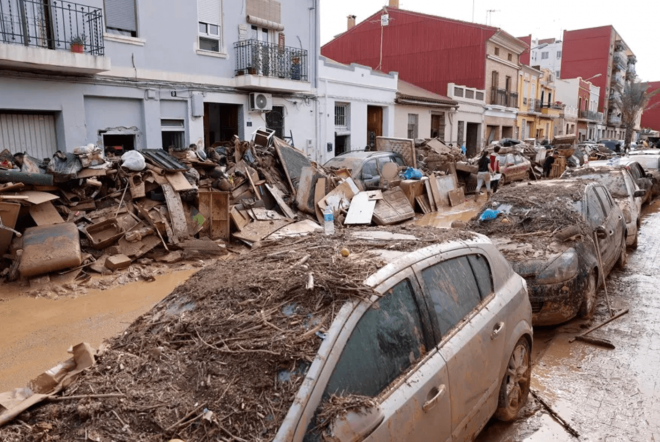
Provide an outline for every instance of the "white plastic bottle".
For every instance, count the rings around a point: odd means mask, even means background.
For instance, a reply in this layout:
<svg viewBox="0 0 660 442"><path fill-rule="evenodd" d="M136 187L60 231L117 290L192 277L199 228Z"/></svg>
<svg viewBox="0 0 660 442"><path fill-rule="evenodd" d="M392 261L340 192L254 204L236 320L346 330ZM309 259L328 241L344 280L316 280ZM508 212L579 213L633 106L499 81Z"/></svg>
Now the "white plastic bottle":
<svg viewBox="0 0 660 442"><path fill-rule="evenodd" d="M335 230L334 227L334 217L332 208L328 205L324 210L324 231L325 235L334 235Z"/></svg>

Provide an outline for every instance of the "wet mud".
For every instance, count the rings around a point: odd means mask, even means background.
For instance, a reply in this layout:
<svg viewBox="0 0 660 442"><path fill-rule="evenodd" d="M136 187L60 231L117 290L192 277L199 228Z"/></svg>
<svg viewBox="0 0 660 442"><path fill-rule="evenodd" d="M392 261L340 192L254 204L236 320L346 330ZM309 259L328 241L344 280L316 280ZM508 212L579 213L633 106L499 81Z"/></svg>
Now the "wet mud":
<svg viewBox="0 0 660 442"><path fill-rule="evenodd" d="M609 317L603 290L599 294L596 314L591 321L575 320L555 328L535 328L534 366L532 388L564 419L580 434L579 441L660 441L660 329L660 296L657 289L660 283L660 204L657 200L644 208L644 216L637 250L629 250L629 260L625 270L615 270L607 280L608 290L614 311L629 308L631 312L592 333L592 337L610 340L617 348L613 350L577 341L569 344L570 338L592 326L601 323ZM569 434L531 395L530 402L513 424L505 424L492 420L477 438L477 442L518 442L573 441L578 440Z"/></svg>
<svg viewBox="0 0 660 442"><path fill-rule="evenodd" d="M83 295L62 297L55 299L20 296L13 290L0 298L0 322L1 326L0 353L0 392L23 386L31 379L69 357L66 348L86 341L96 348L106 339L121 333L139 316L149 310L198 270L187 270L158 276L154 282L137 282L105 290L89 290Z"/></svg>

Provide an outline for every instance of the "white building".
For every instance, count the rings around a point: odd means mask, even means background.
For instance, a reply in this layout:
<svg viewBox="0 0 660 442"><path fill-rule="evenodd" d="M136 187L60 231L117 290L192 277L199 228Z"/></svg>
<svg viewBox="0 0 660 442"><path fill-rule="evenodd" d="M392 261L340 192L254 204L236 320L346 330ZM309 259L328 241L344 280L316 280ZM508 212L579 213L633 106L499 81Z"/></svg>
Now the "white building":
<svg viewBox="0 0 660 442"><path fill-rule="evenodd" d="M532 39L530 62L531 66L540 66L541 69L550 69L557 78L561 78L562 52L563 45L561 40L551 39Z"/></svg>
<svg viewBox="0 0 660 442"><path fill-rule="evenodd" d="M459 146L465 145L469 157L475 156L481 149L484 143L483 135L484 131L484 118L486 102L486 91L449 83L448 86L448 97L456 101L458 105L456 112L451 114L452 122L452 132L449 139L449 143Z"/></svg>
<svg viewBox="0 0 660 442"><path fill-rule="evenodd" d="M354 150L364 150L375 142L375 137L380 136L395 137L395 105L398 83L398 73L383 74L368 67L355 64L345 65L322 56L318 59L319 83L318 93L320 134L319 139L319 147L311 159L322 164L337 155Z"/></svg>

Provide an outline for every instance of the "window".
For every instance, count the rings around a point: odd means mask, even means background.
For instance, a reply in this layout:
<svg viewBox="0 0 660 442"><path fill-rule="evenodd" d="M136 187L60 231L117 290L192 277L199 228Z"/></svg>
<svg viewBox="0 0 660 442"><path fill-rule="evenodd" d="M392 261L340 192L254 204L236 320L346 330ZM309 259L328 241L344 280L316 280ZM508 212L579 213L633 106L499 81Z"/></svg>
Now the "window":
<svg viewBox="0 0 660 442"><path fill-rule="evenodd" d="M604 205L606 209L606 213L608 213L614 205L613 201L612 201L608 191L602 187L596 187L597 193L601 201ZM632 182L627 183L625 175L623 179L624 185L620 186L624 192L624 195L628 195L628 189L633 189ZM627 190L625 185L629 185ZM631 194L635 191L632 190Z"/></svg>
<svg viewBox="0 0 660 442"><path fill-rule="evenodd" d="M499 86L499 74L497 71L493 71L492 74L492 88L498 88Z"/></svg>
<svg viewBox="0 0 660 442"><path fill-rule="evenodd" d="M594 228L600 226L603 222L605 218L605 215L603 211L603 208L597 196L593 190L589 190L587 194L587 218L591 223Z"/></svg>
<svg viewBox="0 0 660 442"><path fill-rule="evenodd" d="M560 71L556 71L555 74L557 78L560 78Z"/></svg>
<svg viewBox="0 0 660 442"><path fill-rule="evenodd" d="M542 57L540 58L545 59L549 59L549 52L546 51L541 53Z"/></svg>
<svg viewBox="0 0 660 442"><path fill-rule="evenodd" d="M507 154L506 157L506 164L509 165L514 165L515 163L515 159L513 154Z"/></svg>
<svg viewBox="0 0 660 442"><path fill-rule="evenodd" d="M508 92L512 91L511 90L511 82L512 78L510 76L506 76L505 85L505 90Z"/></svg>
<svg viewBox="0 0 660 442"><path fill-rule="evenodd" d="M376 396L417 361L421 358L426 351L419 311L409 281L405 280L392 289L363 315L346 344L325 390L324 399L334 394L351 395Z"/></svg>
<svg viewBox="0 0 660 442"><path fill-rule="evenodd" d="M558 52L557 50L556 56L557 54L557 59L561 59L562 55L562 51L560 49Z"/></svg>
<svg viewBox="0 0 660 442"><path fill-rule="evenodd" d="M348 120L349 122L348 114L349 104L335 104L335 126L341 127L348 128Z"/></svg>
<svg viewBox="0 0 660 442"><path fill-rule="evenodd" d="M172 146L177 148L181 148L185 147L185 125L184 120L166 119L161 120L162 144L163 149L166 149Z"/></svg>
<svg viewBox="0 0 660 442"><path fill-rule="evenodd" d="M197 0L198 10L198 26L199 48L201 50L216 52L220 52L222 47L221 40L221 0Z"/></svg>
<svg viewBox="0 0 660 442"><path fill-rule="evenodd" d="M369 160L369 161L365 163L362 169L362 180L369 180L380 175L377 164L376 160Z"/></svg>
<svg viewBox="0 0 660 442"><path fill-rule="evenodd" d="M508 61L513 61L513 58L511 53L509 53L507 59L508 57Z"/></svg>
<svg viewBox="0 0 660 442"><path fill-rule="evenodd" d="M448 260L430 267L422 271L422 277L431 299L439 324L441 335L444 336L462 320L471 311L480 303L481 297L479 289L467 257L463 256L458 258Z"/></svg>
<svg viewBox="0 0 660 442"><path fill-rule="evenodd" d="M463 121L459 121L457 125L457 129L458 133L457 134L457 143L458 147L459 147L463 146L465 127L465 122Z"/></svg>
<svg viewBox="0 0 660 442"><path fill-rule="evenodd" d="M419 118L418 114L408 114L408 138L413 139L419 138L418 137L418 122Z"/></svg>
<svg viewBox="0 0 660 442"><path fill-rule="evenodd" d="M494 54L497 56L499 56L500 52L499 48L495 47L497 48L494 48Z"/></svg>
<svg viewBox="0 0 660 442"><path fill-rule="evenodd" d="M266 114L266 124L267 128L275 131L275 136L281 139L285 139L285 121L284 123L285 108L282 106L273 106L272 110Z"/></svg>
<svg viewBox="0 0 660 442"><path fill-rule="evenodd" d="M482 299L487 298L494 290L491 271L487 259L481 255L470 255L468 258L476 279Z"/></svg>
<svg viewBox="0 0 660 442"><path fill-rule="evenodd" d="M106 29L108 33L123 35L133 37L137 37L137 23L136 0L104 0L104 8L106 25Z"/></svg>

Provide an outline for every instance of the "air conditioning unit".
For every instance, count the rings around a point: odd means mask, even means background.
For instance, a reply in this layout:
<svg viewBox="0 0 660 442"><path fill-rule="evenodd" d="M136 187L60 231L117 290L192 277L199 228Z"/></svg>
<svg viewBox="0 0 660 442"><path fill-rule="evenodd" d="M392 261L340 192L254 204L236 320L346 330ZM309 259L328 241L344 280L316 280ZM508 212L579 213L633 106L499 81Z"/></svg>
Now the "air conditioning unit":
<svg viewBox="0 0 660 442"><path fill-rule="evenodd" d="M250 111L271 111L273 106L272 99L272 95L265 93L249 93L249 105Z"/></svg>

